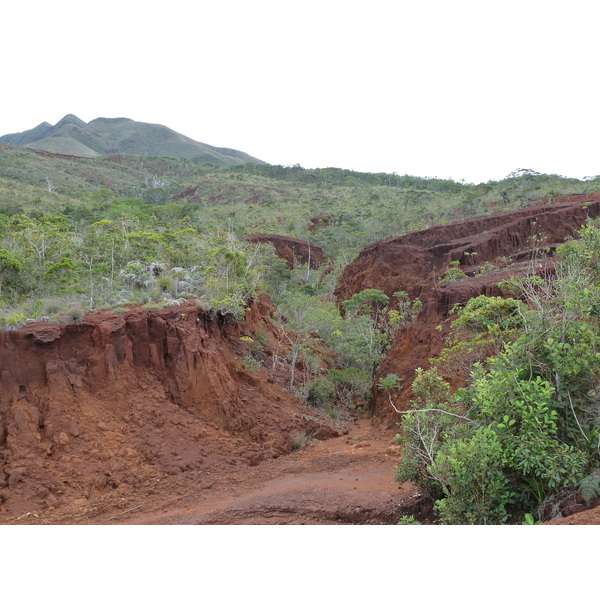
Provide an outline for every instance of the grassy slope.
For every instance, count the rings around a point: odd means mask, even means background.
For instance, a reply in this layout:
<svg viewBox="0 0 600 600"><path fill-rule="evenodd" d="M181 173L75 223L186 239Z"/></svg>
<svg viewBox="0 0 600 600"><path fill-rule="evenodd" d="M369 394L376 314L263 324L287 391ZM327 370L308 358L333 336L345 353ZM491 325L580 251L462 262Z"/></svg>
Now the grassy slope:
<svg viewBox="0 0 600 600"><path fill-rule="evenodd" d="M185 159L148 157L136 155L71 159L42 156L28 149L0 145L0 211L9 214L20 212L34 216L62 212L67 205L74 207L89 204L88 198L101 193L116 198L137 197L142 199L151 211L153 206L174 205L173 215L186 214L197 227L228 227L240 235L251 233L276 233L309 239L322 246L342 263L348 262L364 245L380 239L413 230L498 210L510 210L544 197L564 193L585 193L600 190L600 179L581 181L545 175L517 177L478 185L467 185L451 181L382 174L359 173L340 169L307 169L266 165L202 165ZM310 218L323 212L331 219L331 227L309 232Z"/></svg>

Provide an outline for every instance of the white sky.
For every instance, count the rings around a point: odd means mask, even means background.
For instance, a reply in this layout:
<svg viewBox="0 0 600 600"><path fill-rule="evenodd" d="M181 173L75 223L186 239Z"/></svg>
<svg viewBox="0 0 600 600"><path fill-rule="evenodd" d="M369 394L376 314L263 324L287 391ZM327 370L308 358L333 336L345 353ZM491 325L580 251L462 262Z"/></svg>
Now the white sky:
<svg viewBox="0 0 600 600"><path fill-rule="evenodd" d="M27 130L46 120L53 124L70 112L87 122L98 117L123 117L165 125L200 142L241 150L273 164L347 168L359 171L390 172L477 182L503 178L518 167L576 177L600 174L600 134L598 4L595 0L546 1L398 0L359 2L331 0L239 0L105 1L28 0L7 3L0 10L0 39L3 45L0 135Z"/></svg>

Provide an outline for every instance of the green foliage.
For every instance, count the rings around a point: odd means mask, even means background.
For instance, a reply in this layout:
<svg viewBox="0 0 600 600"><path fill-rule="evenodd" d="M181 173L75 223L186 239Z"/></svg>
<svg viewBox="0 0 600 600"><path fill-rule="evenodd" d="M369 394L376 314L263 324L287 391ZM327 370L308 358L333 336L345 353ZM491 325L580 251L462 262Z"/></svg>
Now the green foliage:
<svg viewBox="0 0 600 600"><path fill-rule="evenodd" d="M9 329L16 329L22 326L26 323L27 317L25 313L21 311L7 311L6 313L0 315L0 326Z"/></svg>
<svg viewBox="0 0 600 600"><path fill-rule="evenodd" d="M378 388L384 390L389 391L396 388L400 387L400 377L396 374L389 374L384 377L382 377L378 380L377 385Z"/></svg>
<svg viewBox="0 0 600 600"><path fill-rule="evenodd" d="M513 332L523 327L524 321L523 315L527 310L526 305L520 300L512 298L479 296L469 299L464 307L457 306L452 312L459 315L453 323L453 328L474 332L484 332L497 337L500 333Z"/></svg>
<svg viewBox="0 0 600 600"><path fill-rule="evenodd" d="M531 380L523 380L513 368L511 349L510 348L493 363L493 369L488 373L480 372L472 386L474 393L473 400L478 422L495 428L504 453L503 460L506 468L522 495L528 495L539 504L549 494L570 485L575 485L582 475L587 462L585 454L561 441L558 436L559 406L556 401L554 388L547 382L538 377Z"/></svg>
<svg viewBox="0 0 600 600"><path fill-rule="evenodd" d="M262 361L256 359L251 356L247 355L243 357L242 362L243 368L247 371L251 373L255 373L259 371L263 365Z"/></svg>
<svg viewBox="0 0 600 600"><path fill-rule="evenodd" d="M329 374L326 376L322 376L317 378L311 382L307 395L307 402L317 407L328 406L334 402L336 398L336 392L335 385Z"/></svg>
<svg viewBox="0 0 600 600"><path fill-rule="evenodd" d="M475 431L470 439L460 439L439 451L435 461L429 469L433 476L441 482L446 496L435 503L444 524L501 524L507 522L509 518L507 507L514 499L514 494L511 490L510 481L503 469L503 449L496 433L491 427L481 427Z"/></svg>
<svg viewBox="0 0 600 600"><path fill-rule="evenodd" d="M499 272L500 269L501 268L487 261L486 262L479 266L478 271L476 276L482 276L490 273L494 273Z"/></svg>
<svg viewBox="0 0 600 600"><path fill-rule="evenodd" d="M421 524L416 518L414 515L405 515L400 518L400 519L397 524L398 525L421 525Z"/></svg>
<svg viewBox="0 0 600 600"><path fill-rule="evenodd" d="M436 484L440 497L437 506L445 523L521 522L527 512L531 514L550 497L579 488L587 502L598 493L599 433L598 375L600 367L600 273L597 268L600 251L600 234L595 224L589 223L582 230L580 239L571 241L559 248L554 277L547 279L534 275L513 279L506 285L526 301L497 298L474 298L458 311L454 326L458 333L448 353L452 360L465 359L466 352L481 349L488 362L476 365L471 373L471 384L451 398L451 405L461 401L468 411L469 424L451 427L442 435L442 443L434 444L430 440L439 440L439 421L445 413L410 413L404 418L402 438L410 450L398 466L402 476L414 478L427 492ZM430 420L427 427L415 427L415 420L422 415ZM433 449L428 455L420 454L422 447ZM426 442L420 446L414 442L420 438Z"/></svg>
<svg viewBox="0 0 600 600"><path fill-rule="evenodd" d="M578 485L578 490L582 496L586 505L589 505L594 498L600 497L600 471L596 470L581 480Z"/></svg>
<svg viewBox="0 0 600 600"><path fill-rule="evenodd" d="M443 275L439 282L440 285L446 285L460 280L468 277L464 272L459 266L459 261L452 261L449 266L443 274Z"/></svg>
<svg viewBox="0 0 600 600"><path fill-rule="evenodd" d="M437 369L433 367L425 371L420 367L416 369L416 376L412 384L412 390L419 404L439 404L446 401L450 396L450 385L438 374ZM380 380L381 385L384 380Z"/></svg>
<svg viewBox="0 0 600 600"><path fill-rule="evenodd" d="M421 300L418 298L411 300L406 292L402 291L397 291L393 293L393 297L396 302L396 309L389 309L389 326L394 331L412 321L417 317L423 306Z"/></svg>
<svg viewBox="0 0 600 600"><path fill-rule="evenodd" d="M332 340L332 346L335 352L341 356L343 366L353 366L373 374L376 368L389 348L391 341L391 336L378 327L373 318L367 315L359 315L352 318L345 319L344 324L339 328L340 336Z"/></svg>
<svg viewBox="0 0 600 600"><path fill-rule="evenodd" d="M479 296L469 299L465 306L456 305L450 313L458 315L451 326L456 333L446 342L450 345L443 349L439 358L429 360L433 364L438 365L449 376L468 378L473 365L500 351L506 343L516 338L525 326L525 316L530 311L521 300L510 298Z"/></svg>
<svg viewBox="0 0 600 600"><path fill-rule="evenodd" d="M344 364L348 366L355 366L368 372L373 373L391 346L395 333L401 326L414 319L420 310L422 305L419 299L410 300L405 292L394 292L393 297L398 309L390 308L390 297L380 290L372 289L366 289L354 295L350 300L342 302L342 308L345 313L345 318L340 327L340 335L331 341L334 350L344 358Z"/></svg>
<svg viewBox="0 0 600 600"><path fill-rule="evenodd" d="M5 249L0 248L0 294L2 291L2 287L15 278L23 269L21 262L12 253Z"/></svg>
<svg viewBox="0 0 600 600"><path fill-rule="evenodd" d="M407 445L407 451L398 466L397 473L416 482L430 495L438 494L437 506L444 523L501 523L518 519L525 509L535 508L549 495L577 483L582 476L588 463L587 454L560 440L559 432L559 409L554 388L539 377L525 380L514 367L514 352L511 345L498 358L491 360L489 372L481 366L476 367L471 386L454 396L452 403L463 402L471 420L468 424L451 422L448 414L435 411L428 413L410 412L403 421L403 440Z"/></svg>
<svg viewBox="0 0 600 600"><path fill-rule="evenodd" d="M451 406L447 401L450 395L449 386L439 375L434 367L426 371L419 369L411 387L415 396L412 410L407 411L401 423L401 431L396 437L396 442L402 445L403 449L401 458L395 470L395 477L400 482L411 481L418 485L421 491L433 499L438 499L444 496L443 482L430 470L438 454L448 439L469 436L470 426L455 415L468 413L468 407L463 406L457 401ZM380 379L378 385L381 389L394 390L399 381L396 375L389 375L384 379Z"/></svg>
<svg viewBox="0 0 600 600"><path fill-rule="evenodd" d="M536 521L535 517L530 513L526 513L524 516L524 520L522 524L525 525L537 525L542 523L542 522L538 520Z"/></svg>
<svg viewBox="0 0 600 600"><path fill-rule="evenodd" d="M83 319L84 315L84 311L82 307L76 305L71 307L66 311L67 320L74 323L80 323Z"/></svg>
<svg viewBox="0 0 600 600"><path fill-rule="evenodd" d="M342 302L342 308L353 317L359 314L368 315L373 315L374 320L377 321L380 314L384 308L388 303L390 299L385 293L380 290L374 289L365 289L360 292L356 293L352 298L346 301Z"/></svg>
<svg viewBox="0 0 600 600"><path fill-rule="evenodd" d="M355 367L350 367L343 370L332 369L325 375L316 378L310 385L307 397L307 401L315 406L320 408L336 406L343 410L353 412L366 410L370 402L372 389L372 377L364 371Z"/></svg>
<svg viewBox="0 0 600 600"><path fill-rule="evenodd" d="M331 311L333 307L312 296L308 296L299 292L285 292L278 308L282 318L280 330L291 346L291 354L289 362L290 374L289 390L294 390L296 379L295 371L299 356L313 344L312 336L318 334L325 340L332 334L339 316L336 310Z"/></svg>

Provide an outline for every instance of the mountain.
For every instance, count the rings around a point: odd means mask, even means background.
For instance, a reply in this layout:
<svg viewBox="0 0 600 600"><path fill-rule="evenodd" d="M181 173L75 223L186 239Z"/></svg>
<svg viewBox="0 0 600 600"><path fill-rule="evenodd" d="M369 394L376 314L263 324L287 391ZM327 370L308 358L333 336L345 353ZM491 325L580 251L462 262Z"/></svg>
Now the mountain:
<svg viewBox="0 0 600 600"><path fill-rule="evenodd" d="M152 156L165 156L188 159L198 163L222 164L226 165L264 162L245 153L234 149L214 147L194 140L162 125L145 123L126 118L98 118L87 123L69 113L53 126L45 122L28 131L0 136L0 144L21 146L61 154L91 158L99 155L116 154L138 154Z"/></svg>

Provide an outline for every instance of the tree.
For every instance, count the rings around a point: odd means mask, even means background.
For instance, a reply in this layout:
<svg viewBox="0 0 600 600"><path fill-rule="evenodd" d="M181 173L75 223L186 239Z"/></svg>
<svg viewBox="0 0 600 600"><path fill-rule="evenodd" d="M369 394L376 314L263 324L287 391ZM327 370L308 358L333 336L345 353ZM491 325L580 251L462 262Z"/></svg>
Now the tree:
<svg viewBox="0 0 600 600"><path fill-rule="evenodd" d="M290 368L290 380L289 389L293 391L295 382L295 371L298 358L301 352L310 339L311 334L316 333L322 325L322 320L325 316L322 309L322 303L316 298L299 293L286 292L279 307L284 318L285 334L291 345Z"/></svg>
<svg viewBox="0 0 600 600"><path fill-rule="evenodd" d="M0 249L0 295L2 292L2 288L5 282L15 278L16 275L22 271L22 263L10 252L4 249Z"/></svg>

